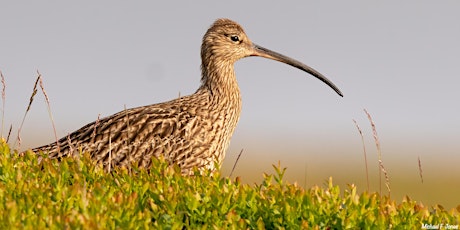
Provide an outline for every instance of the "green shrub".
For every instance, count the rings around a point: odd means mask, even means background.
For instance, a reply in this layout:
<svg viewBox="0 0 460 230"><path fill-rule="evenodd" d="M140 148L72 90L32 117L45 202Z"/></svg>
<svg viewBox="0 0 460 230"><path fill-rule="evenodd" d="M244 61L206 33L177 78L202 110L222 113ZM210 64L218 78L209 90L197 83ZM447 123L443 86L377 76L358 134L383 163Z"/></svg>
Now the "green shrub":
<svg viewBox="0 0 460 230"><path fill-rule="evenodd" d="M385 196L374 193L357 194L357 188L351 184L344 190L333 184L330 178L324 188L316 187L305 189L295 184L290 184L282 179L286 170L274 165L275 175L265 175L262 184L250 186L214 173L207 172L193 176L182 176L178 168L169 166L162 160L155 160L151 170L142 170L133 166L130 170L118 169L112 173L107 173L93 164L88 155L84 155L80 158L66 158L59 162L45 158L39 165L36 155L30 152L20 157L3 141L0 144L0 229L141 229L278 229L404 229L421 228L423 224L459 226L460 219L459 210L445 210L439 206L429 208L407 198L399 204Z"/></svg>

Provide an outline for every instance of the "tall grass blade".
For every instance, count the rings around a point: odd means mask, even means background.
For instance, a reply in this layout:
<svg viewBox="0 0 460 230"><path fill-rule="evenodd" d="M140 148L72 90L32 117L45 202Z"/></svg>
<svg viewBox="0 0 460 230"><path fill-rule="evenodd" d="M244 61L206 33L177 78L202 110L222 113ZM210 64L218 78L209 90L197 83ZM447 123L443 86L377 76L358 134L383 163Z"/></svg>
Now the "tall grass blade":
<svg viewBox="0 0 460 230"><path fill-rule="evenodd" d="M49 98L45 90L42 78L42 76L37 69L37 73L39 77L39 85L44 96L47 104L48 113L51 120L54 133L56 144L59 155L60 153L60 145L56 130L54 119L51 111L50 102Z"/></svg>
<svg viewBox="0 0 460 230"><path fill-rule="evenodd" d="M376 126L369 112L365 109L364 110L365 114L366 113L369 120L370 121L376 146L378 154L378 160L380 168L379 173L379 177L381 178L381 174L380 172L383 172L385 177L386 182L385 184L389 193L389 197L391 193L389 177L387 172L383 164L382 158L381 155L381 149L379 140L376 128ZM381 181L380 183L380 194L381 192Z"/></svg>
<svg viewBox="0 0 460 230"><path fill-rule="evenodd" d="M368 165L367 156L366 147L365 145L363 133L361 129L357 123L356 120L353 119L353 121L358 130L361 137L363 148L364 157L365 163L366 173L367 189L368 193L370 189L369 180Z"/></svg>
<svg viewBox="0 0 460 230"><path fill-rule="evenodd" d="M423 178L423 174L421 160L420 156L418 156L418 162L419 174L421 179L422 185L424 181Z"/></svg>
<svg viewBox="0 0 460 230"><path fill-rule="evenodd" d="M37 92L37 87L40 79L40 75L39 75L36 80L33 88L31 96L29 99L29 103L26 110L21 123L20 127L19 127L16 140L13 146L14 149L19 149L21 144L21 139L20 137L21 131L27 115L30 110L32 104L35 96Z"/></svg>
<svg viewBox="0 0 460 230"><path fill-rule="evenodd" d="M111 172L112 156L112 150L111 135L109 130L109 133L109 157L108 168L108 172Z"/></svg>
<svg viewBox="0 0 460 230"><path fill-rule="evenodd" d="M72 141L69 133L67 136L67 140L69 148L69 152L74 156L80 157L78 156L80 155L75 154L74 149L74 145L73 147Z"/></svg>
<svg viewBox="0 0 460 230"><path fill-rule="evenodd" d="M2 86L2 111L1 128L1 137L3 138L4 120L5 109L6 89L6 84L4 76L2 72L0 71L1 82Z"/></svg>
<svg viewBox="0 0 460 230"><path fill-rule="evenodd" d="M92 136L91 134L92 142L94 142L97 132L97 127L99 126L100 118L100 114L98 114L98 116L94 126Z"/></svg>
<svg viewBox="0 0 460 230"><path fill-rule="evenodd" d="M128 154L128 162L132 162L132 157L131 152L129 146L129 139L131 138L130 133L130 129L129 114L125 103L124 108L126 118L127 128L126 144L127 149L128 151L127 156ZM128 167L129 175L131 175L131 164L128 164L127 167Z"/></svg>
<svg viewBox="0 0 460 230"><path fill-rule="evenodd" d="M9 130L6 141L8 144L12 130L12 125L11 123Z"/></svg>
<svg viewBox="0 0 460 230"><path fill-rule="evenodd" d="M231 177L234 171L239 160L241 155L242 155L244 149L242 149L239 154L234 164L229 177Z"/></svg>

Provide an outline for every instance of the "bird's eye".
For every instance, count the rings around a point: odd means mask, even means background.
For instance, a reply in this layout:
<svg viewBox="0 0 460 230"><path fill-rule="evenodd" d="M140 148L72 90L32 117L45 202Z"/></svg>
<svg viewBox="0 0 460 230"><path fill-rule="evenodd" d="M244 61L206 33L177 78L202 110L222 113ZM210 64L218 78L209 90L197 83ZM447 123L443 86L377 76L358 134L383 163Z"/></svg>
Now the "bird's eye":
<svg viewBox="0 0 460 230"><path fill-rule="evenodd" d="M232 41L236 42L240 41L239 37L236 35L231 35L230 38Z"/></svg>

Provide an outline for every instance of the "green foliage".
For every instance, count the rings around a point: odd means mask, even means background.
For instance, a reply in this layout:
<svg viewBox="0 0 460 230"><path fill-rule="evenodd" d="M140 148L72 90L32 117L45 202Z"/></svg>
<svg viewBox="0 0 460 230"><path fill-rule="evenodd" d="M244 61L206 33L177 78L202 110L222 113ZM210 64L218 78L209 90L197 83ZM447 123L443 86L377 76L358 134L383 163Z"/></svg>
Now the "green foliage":
<svg viewBox="0 0 460 230"><path fill-rule="evenodd" d="M333 185L331 178L324 187L314 187L306 190L295 184L290 184L282 179L286 170L274 165L275 175L265 175L262 184L252 186L241 184L238 179L222 178L220 174L207 172L200 174L196 171L195 176L181 176L179 168L169 166L162 160L154 160L154 167L149 170L142 170L133 166L130 170L120 169L112 173L107 173L92 163L89 156L85 155L80 158L66 158L59 162L44 157L39 164L35 154L27 153L23 156L17 156L3 140L0 144L0 229L149 229L310 229L385 229L389 228L402 229L421 228L422 224L442 224L459 225L460 217L458 210L445 210L440 206L429 208L407 198L399 204L385 196L363 193L359 195L355 186L351 185L345 190Z"/></svg>

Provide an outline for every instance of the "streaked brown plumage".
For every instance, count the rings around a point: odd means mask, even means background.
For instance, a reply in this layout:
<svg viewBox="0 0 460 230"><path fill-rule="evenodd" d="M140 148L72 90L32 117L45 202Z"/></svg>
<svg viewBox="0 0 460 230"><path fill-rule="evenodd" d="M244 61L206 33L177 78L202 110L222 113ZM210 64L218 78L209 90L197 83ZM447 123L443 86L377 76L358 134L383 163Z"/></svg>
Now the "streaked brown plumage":
<svg viewBox="0 0 460 230"><path fill-rule="evenodd" d="M201 50L202 70L201 86L194 94L166 102L140 107L125 110L87 125L59 140L59 148L56 142L32 150L36 152L42 151L49 154L49 158L59 158L83 152L89 152L94 160L100 163L107 169L116 166L126 166L134 162L143 167L149 168L152 157L164 156L166 160L172 164L178 164L184 174L189 174L193 167L214 169L215 163L221 165L232 135L239 119L241 108L241 97L234 70L234 63L239 59L250 56L259 56L283 62L307 72L311 74L327 84L342 96L340 90L324 76L311 68L297 61L254 44L249 39L240 25L228 19L218 19L207 31L203 38Z"/></svg>

